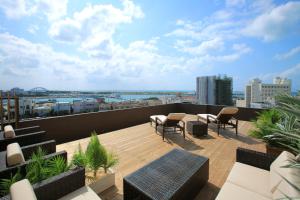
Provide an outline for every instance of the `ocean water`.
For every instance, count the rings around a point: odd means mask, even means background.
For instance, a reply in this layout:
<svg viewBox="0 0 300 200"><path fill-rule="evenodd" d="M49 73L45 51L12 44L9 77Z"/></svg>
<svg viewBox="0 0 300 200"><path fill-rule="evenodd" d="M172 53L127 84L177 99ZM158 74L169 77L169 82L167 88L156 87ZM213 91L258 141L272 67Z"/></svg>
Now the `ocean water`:
<svg viewBox="0 0 300 200"><path fill-rule="evenodd" d="M157 97L155 98L168 97L172 97L176 95L172 95L154 94L148 94L142 95L144 94L138 95L122 95L115 97L99 97L105 99L105 102L114 102L131 101L140 100L150 98ZM33 98L34 102L38 103L39 102L45 102L51 100L56 100L56 102L66 102L73 103L73 101L79 100L90 99L94 99L90 97L68 97L58 98L54 98L48 97L50 98Z"/></svg>

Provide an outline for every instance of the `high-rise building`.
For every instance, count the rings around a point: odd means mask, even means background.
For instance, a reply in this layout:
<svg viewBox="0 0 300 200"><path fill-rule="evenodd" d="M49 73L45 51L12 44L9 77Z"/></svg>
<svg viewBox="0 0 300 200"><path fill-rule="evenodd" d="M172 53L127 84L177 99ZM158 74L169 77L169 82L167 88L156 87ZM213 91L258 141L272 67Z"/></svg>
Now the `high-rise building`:
<svg viewBox="0 0 300 200"><path fill-rule="evenodd" d="M277 77L273 79L273 83L264 83L259 79L254 79L246 86L245 91L246 89L245 94L246 106L249 107L254 107L250 105L253 105L258 106L258 102L262 105L259 107L270 107L274 105L275 103L275 96L279 94L291 94L291 80L284 78Z"/></svg>
<svg viewBox="0 0 300 200"><path fill-rule="evenodd" d="M201 77L197 77L196 82L196 95L198 103L201 104L224 105L232 105L232 78L225 76L224 77L218 76L203 76Z"/></svg>

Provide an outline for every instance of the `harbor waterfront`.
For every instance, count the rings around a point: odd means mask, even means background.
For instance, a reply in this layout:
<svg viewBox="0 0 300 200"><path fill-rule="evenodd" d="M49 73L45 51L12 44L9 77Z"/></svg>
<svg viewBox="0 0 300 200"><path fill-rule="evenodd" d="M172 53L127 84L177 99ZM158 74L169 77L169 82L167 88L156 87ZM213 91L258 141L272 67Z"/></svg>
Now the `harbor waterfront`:
<svg viewBox="0 0 300 200"><path fill-rule="evenodd" d="M84 113L120 109L124 109L148 106L153 106L172 103L186 102L195 103L195 93L190 91L125 91L121 92L95 91L53 91L43 90L27 91L21 90L17 95L15 91L2 94L2 95L8 97L2 101L5 113L10 107L10 111L13 111L15 102L11 100L9 105L7 100L10 98L14 98L18 95L19 115L21 119L28 118L45 117L66 115L80 113Z"/></svg>
<svg viewBox="0 0 300 200"><path fill-rule="evenodd" d="M114 102L131 101L143 100L151 98L155 98L159 99L165 97L174 97L177 95L171 94L164 95L162 94L141 94L137 95L119 95L111 96L113 95L94 97L87 96L79 97L60 97L54 98L50 96L48 97L22 97L32 99L35 103L44 102L51 100L57 102L67 102L72 103L75 101L80 101L88 99L94 99L103 98L106 103Z"/></svg>

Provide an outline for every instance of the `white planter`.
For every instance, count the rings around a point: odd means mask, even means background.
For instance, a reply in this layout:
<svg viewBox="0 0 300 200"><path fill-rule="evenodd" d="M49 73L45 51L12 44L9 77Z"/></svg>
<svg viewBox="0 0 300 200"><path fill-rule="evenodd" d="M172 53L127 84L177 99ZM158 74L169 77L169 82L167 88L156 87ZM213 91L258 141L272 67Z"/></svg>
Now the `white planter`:
<svg viewBox="0 0 300 200"><path fill-rule="evenodd" d="M107 171L107 173L102 176L97 180L89 185L89 187L95 191L98 194L111 187L115 185L115 173L113 169L109 168Z"/></svg>

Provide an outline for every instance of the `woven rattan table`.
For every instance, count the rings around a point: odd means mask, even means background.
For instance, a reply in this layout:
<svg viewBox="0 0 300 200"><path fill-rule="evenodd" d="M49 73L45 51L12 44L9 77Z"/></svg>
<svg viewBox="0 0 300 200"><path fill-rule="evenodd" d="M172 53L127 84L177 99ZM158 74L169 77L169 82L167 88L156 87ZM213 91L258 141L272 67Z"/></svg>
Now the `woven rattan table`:
<svg viewBox="0 0 300 200"><path fill-rule="evenodd" d="M207 123L206 123L199 121L187 121L187 125L186 126L187 132L192 134L193 135L198 137L202 136L206 136L208 134L207 129Z"/></svg>
<svg viewBox="0 0 300 200"><path fill-rule="evenodd" d="M123 179L124 195L124 200L130 200L134 199L145 200L154 199L152 200L185 199L193 199L198 193L202 187L207 182L209 174L209 162L208 158L193 154L181 149L174 149L165 155L134 172Z"/></svg>

